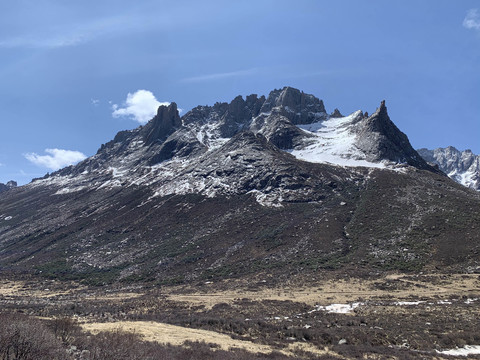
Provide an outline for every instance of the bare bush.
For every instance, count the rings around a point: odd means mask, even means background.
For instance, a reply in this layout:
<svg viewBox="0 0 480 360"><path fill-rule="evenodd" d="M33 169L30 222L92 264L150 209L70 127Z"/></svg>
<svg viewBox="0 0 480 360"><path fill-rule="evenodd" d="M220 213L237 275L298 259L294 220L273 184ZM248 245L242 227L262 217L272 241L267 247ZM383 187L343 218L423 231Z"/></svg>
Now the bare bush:
<svg viewBox="0 0 480 360"><path fill-rule="evenodd" d="M74 319L67 317L55 318L50 325L52 329L55 336L59 339L65 344L70 344L75 336L82 330L80 328Z"/></svg>
<svg viewBox="0 0 480 360"><path fill-rule="evenodd" d="M0 314L0 360L58 360L67 359L66 353L58 339L54 335L40 320L19 314Z"/></svg>

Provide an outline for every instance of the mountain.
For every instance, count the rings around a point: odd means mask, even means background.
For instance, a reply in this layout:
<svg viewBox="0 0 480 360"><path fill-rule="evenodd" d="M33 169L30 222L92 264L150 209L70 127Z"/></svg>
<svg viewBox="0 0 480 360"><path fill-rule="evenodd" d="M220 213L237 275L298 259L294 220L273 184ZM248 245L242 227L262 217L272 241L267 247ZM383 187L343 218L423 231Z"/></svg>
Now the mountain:
<svg viewBox="0 0 480 360"><path fill-rule="evenodd" d="M197 107L180 117L175 103L159 107L157 115L144 126L118 133L114 139L102 145L94 156L0 195L0 256L1 272L12 274L32 273L66 279L79 279L98 283L114 281L148 281L170 283L267 273L284 276L328 269L348 269L357 273L390 270L431 270L437 268L471 272L480 269L478 254L480 250L480 194L457 184L424 160L411 146L407 137L390 120L384 100L371 116L359 110L345 117L337 110L329 116L321 99L286 86L271 92L268 97L253 95L236 97L232 102Z"/></svg>
<svg viewBox="0 0 480 360"><path fill-rule="evenodd" d="M434 150L429 150L425 148L419 149L418 152L422 157L422 158L428 162L438 165L439 169L445 173L451 178L457 182L463 185L471 188L480 191L480 156L473 154L472 150L459 151L454 147L450 146L446 148L438 148Z"/></svg>
<svg viewBox="0 0 480 360"><path fill-rule="evenodd" d="M17 186L17 182L16 182L12 180L10 182L9 180L6 184L0 183L0 193L11 189Z"/></svg>

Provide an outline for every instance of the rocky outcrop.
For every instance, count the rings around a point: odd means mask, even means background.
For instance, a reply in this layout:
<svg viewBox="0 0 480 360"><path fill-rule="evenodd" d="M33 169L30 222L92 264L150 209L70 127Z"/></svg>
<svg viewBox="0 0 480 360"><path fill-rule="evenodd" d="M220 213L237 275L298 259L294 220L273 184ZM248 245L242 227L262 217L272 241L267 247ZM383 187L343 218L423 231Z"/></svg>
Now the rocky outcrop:
<svg viewBox="0 0 480 360"><path fill-rule="evenodd" d="M392 122L387 112L387 108L384 99L375 112L370 116L358 122L356 127L357 137L356 146L366 155L367 160L374 161L388 160L397 163L404 163L422 169L434 170L418 154L411 145L406 135L398 129L396 125Z"/></svg>
<svg viewBox="0 0 480 360"><path fill-rule="evenodd" d="M328 118L327 116L323 101L310 94L306 94L302 91L289 87L285 87L282 89L272 91L262 106L260 113L267 113L275 111L286 117L294 124L307 124Z"/></svg>
<svg viewBox="0 0 480 360"><path fill-rule="evenodd" d="M156 116L146 124L140 132L141 135L146 145L150 145L156 143L164 141L165 139L182 125L176 103L172 102L169 106L159 106Z"/></svg>
<svg viewBox="0 0 480 360"><path fill-rule="evenodd" d="M251 172L248 168L233 172L238 178L223 175L230 172L222 168L222 163L216 163L219 169L205 171L203 167L213 159L222 158L229 152L227 145L233 140L250 133L268 142L269 146L276 149L276 154L286 154L293 161L298 159L313 163L321 163L340 166L389 167L394 168L396 164L404 164L432 171L436 171L422 159L410 145L407 137L390 121L384 101L372 116L366 118L360 110L344 118L338 110L333 112L332 117L328 117L323 102L314 96L289 87L271 91L267 98L253 94L245 98L238 96L229 103L217 103L212 106L198 106L180 117L175 103L159 107L156 116L145 125L136 129L119 132L113 140L101 146L96 155L83 161L75 166L67 167L49 175L50 182L60 177L72 184L72 189L84 188L93 181L100 186L117 187L129 184L149 184L161 194L173 194L198 191L213 194L242 192L245 187L239 179ZM219 184L232 183L206 190L207 178ZM287 198L277 191L276 196L280 199ZM195 171L184 172L184 167ZM250 146L245 151L253 151Z"/></svg>
<svg viewBox="0 0 480 360"><path fill-rule="evenodd" d="M6 183L7 184L0 183L0 193L3 192L7 191L13 188L17 187L17 183L18 182L11 180Z"/></svg>
<svg viewBox="0 0 480 360"><path fill-rule="evenodd" d="M339 118L343 117L343 116L339 110L340 109L335 108L333 112L330 115L331 118Z"/></svg>
<svg viewBox="0 0 480 360"><path fill-rule="evenodd" d="M153 153L148 163L151 166L173 158L174 156L181 158L191 156L193 157L206 151L206 147L198 140L195 134L185 129L180 130L175 132L166 139L164 143L160 146L158 150Z"/></svg>

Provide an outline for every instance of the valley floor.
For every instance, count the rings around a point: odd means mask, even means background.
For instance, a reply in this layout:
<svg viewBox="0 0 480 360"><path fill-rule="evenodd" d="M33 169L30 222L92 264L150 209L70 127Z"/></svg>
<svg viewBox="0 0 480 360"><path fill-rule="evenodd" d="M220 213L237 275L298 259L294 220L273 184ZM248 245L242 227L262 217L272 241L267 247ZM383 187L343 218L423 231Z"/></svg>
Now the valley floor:
<svg viewBox="0 0 480 360"><path fill-rule="evenodd" d="M196 342L205 343L211 352L225 351L251 354L244 358L355 359L446 359L468 354L468 358L480 358L480 276L476 274L393 274L364 278L343 277L339 274L313 278L303 277L281 281L261 276L254 279L207 282L185 285L154 287L136 285L122 286L87 287L76 283L63 283L51 280L13 280L3 279L0 283L0 312L18 312L47 321L62 318L74 319L84 332L95 334L107 331L134 333L140 341L161 343L179 347L193 347Z"/></svg>

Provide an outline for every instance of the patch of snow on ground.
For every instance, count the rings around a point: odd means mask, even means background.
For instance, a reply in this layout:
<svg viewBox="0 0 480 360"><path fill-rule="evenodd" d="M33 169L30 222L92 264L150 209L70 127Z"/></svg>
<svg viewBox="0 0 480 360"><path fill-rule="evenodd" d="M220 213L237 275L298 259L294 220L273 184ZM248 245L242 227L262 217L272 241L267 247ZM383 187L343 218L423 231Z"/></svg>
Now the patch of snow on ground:
<svg viewBox="0 0 480 360"><path fill-rule="evenodd" d="M255 196L256 200L260 205L268 207L282 207L281 201L283 200L281 196L277 196L274 194L266 194L262 192L255 189L248 192L247 193L247 194L251 194Z"/></svg>
<svg viewBox="0 0 480 360"><path fill-rule="evenodd" d="M316 307L316 311L321 310L329 312L327 313L332 313L345 314L350 313L356 308L364 304L360 302L355 302L357 303L345 304L333 304L325 306L318 306Z"/></svg>
<svg viewBox="0 0 480 360"><path fill-rule="evenodd" d="M337 165L354 167L356 166L382 168L386 168L386 163L374 163L366 160L364 155L355 145L356 135L349 129L356 117L360 116L360 110L342 118L331 118L327 120L305 125L297 125L299 128L315 137L315 141L302 149L293 149L288 151L297 158L308 162L325 163L329 163Z"/></svg>
<svg viewBox="0 0 480 360"><path fill-rule="evenodd" d="M399 302L395 302L394 305L403 306L409 306L418 305L425 302L426 301L397 301Z"/></svg>
<svg viewBox="0 0 480 360"><path fill-rule="evenodd" d="M54 195L58 195L71 193L80 191L86 188L86 186L78 186L73 188L67 187L65 187L58 190Z"/></svg>
<svg viewBox="0 0 480 360"><path fill-rule="evenodd" d="M437 349L437 352L445 355L456 356L465 356L477 354L480 354L480 345L467 345L462 348L450 349L452 350L438 351Z"/></svg>
<svg viewBox="0 0 480 360"><path fill-rule="evenodd" d="M447 305L452 304L452 301L444 300L441 300L437 301L437 304L441 305L445 305L445 304Z"/></svg>

